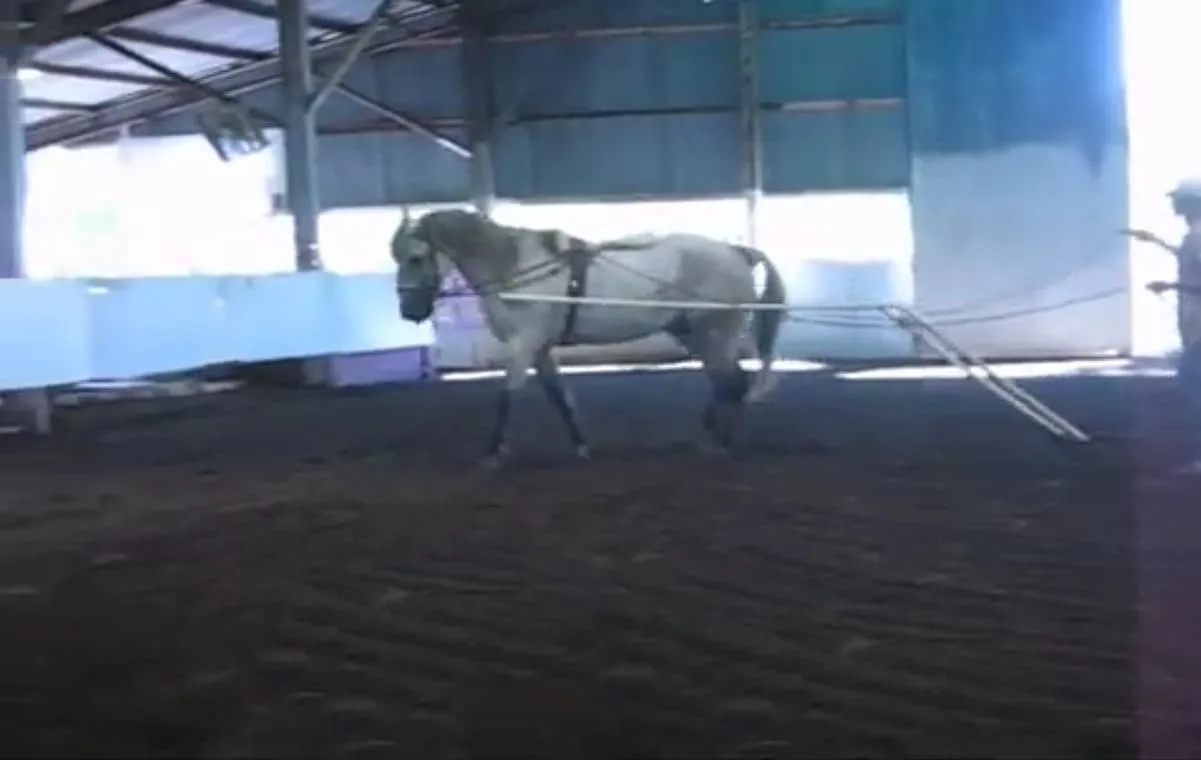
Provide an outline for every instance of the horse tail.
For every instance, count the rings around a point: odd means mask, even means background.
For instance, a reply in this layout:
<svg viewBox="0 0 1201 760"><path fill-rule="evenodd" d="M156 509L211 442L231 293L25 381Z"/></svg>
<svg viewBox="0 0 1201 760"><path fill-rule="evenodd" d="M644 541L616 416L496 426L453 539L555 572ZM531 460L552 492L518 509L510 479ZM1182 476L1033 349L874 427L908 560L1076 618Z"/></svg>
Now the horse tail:
<svg viewBox="0 0 1201 760"><path fill-rule="evenodd" d="M775 356L775 345L786 314L784 308L767 308L754 310L752 325L756 350L761 364L745 400L752 403L763 399L774 387L776 379L772 372ZM765 289L758 300L759 304L783 307L787 299L785 284L778 269L768 256L758 249L745 246L737 246L752 268L758 264L763 265L766 275Z"/></svg>

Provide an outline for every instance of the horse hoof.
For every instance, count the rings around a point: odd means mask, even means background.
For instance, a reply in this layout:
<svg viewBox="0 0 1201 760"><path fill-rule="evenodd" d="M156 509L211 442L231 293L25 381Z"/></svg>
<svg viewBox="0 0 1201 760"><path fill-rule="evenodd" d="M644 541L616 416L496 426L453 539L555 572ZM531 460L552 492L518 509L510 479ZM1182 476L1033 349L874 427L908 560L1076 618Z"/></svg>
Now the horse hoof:
<svg viewBox="0 0 1201 760"><path fill-rule="evenodd" d="M480 462L480 466L484 469L490 471L497 471L503 468L506 460L506 456L503 452L487 454Z"/></svg>
<svg viewBox="0 0 1201 760"><path fill-rule="evenodd" d="M587 445L578 445L575 449L576 458L582 461L586 461L590 459L591 456L590 449Z"/></svg>
<svg viewBox="0 0 1201 760"><path fill-rule="evenodd" d="M723 457L728 456L732 453L731 447L711 439L704 439L698 442L697 447L701 454L711 456L719 456Z"/></svg>

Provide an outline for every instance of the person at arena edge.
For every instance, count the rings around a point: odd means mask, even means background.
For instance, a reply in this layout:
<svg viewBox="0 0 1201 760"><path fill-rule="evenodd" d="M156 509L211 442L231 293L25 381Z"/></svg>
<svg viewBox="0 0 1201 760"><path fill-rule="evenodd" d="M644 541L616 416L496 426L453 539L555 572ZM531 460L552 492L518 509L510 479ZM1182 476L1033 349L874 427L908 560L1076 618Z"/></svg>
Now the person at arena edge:
<svg viewBox="0 0 1201 760"><path fill-rule="evenodd" d="M1172 245L1153 233L1143 230L1125 230L1126 234L1135 240L1153 244L1173 255L1177 261L1177 278L1176 282L1156 281L1147 284L1149 291L1158 294L1174 290L1178 295L1178 325L1182 351L1177 364L1177 377L1181 390L1192 408L1196 434L1192 462L1183 469L1186 473L1201 474L1201 177L1183 181L1168 194L1174 213L1187 223L1187 232L1179 245Z"/></svg>

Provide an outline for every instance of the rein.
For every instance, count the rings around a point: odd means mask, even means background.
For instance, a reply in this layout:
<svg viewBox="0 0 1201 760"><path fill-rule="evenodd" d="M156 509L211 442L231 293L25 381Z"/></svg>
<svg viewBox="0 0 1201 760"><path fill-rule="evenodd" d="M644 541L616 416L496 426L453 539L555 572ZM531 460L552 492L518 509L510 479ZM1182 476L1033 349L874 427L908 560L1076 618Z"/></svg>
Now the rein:
<svg viewBox="0 0 1201 760"><path fill-rule="evenodd" d="M560 261L550 260L529 266L515 272L502 280L497 280L483 285L477 288L466 287L439 291L437 298L455 298L490 295L506 287L519 286L536 282L540 276L551 274L563 265Z"/></svg>
<svg viewBox="0 0 1201 760"><path fill-rule="evenodd" d="M439 291L436 298L461 298L479 296L492 295L506 288L516 287L537 282L540 278L555 273L567 264L555 256L544 261L521 268L501 279L486 283L477 288L457 288Z"/></svg>
<svg viewBox="0 0 1201 760"><path fill-rule="evenodd" d="M519 287L536 282L541 278L555 273L563 268L572 266L562 255L553 255L546 260L522 268L504 277L484 284L478 287L463 287L439 290L435 295L435 299L478 297L497 294L507 288ZM594 254L596 259L603 259L605 251L620 250L635 250L645 247L646 243L642 241L618 241L609 242L596 248ZM652 277L633 268L618 265L645 278L657 282L657 278Z"/></svg>

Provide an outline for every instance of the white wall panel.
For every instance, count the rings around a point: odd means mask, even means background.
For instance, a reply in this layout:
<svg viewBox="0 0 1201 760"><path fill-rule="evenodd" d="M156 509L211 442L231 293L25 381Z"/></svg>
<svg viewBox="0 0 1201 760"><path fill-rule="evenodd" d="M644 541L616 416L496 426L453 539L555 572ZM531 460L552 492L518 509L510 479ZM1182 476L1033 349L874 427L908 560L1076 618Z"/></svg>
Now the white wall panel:
<svg viewBox="0 0 1201 760"><path fill-rule="evenodd" d="M914 156L913 168L913 211L917 245L914 266L916 308L936 321L953 341L981 355L1003 357L1079 356L1131 350L1128 244L1117 232L1125 223L1127 199L1125 153L1114 149L1099 167L1090 167L1079 151L1068 147L1030 145L983 154ZM1064 304L1097 297L1071 307Z"/></svg>

